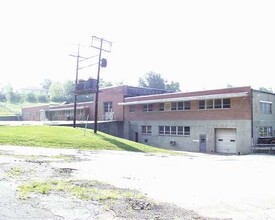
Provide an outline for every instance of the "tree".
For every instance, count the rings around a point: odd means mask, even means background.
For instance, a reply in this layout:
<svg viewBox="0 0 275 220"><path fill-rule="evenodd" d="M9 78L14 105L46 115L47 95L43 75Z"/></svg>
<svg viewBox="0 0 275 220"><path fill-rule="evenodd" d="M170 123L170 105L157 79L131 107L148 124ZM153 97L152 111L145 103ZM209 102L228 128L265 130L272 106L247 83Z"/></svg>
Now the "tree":
<svg viewBox="0 0 275 220"><path fill-rule="evenodd" d="M156 73L155 73L151 71L151 72L145 74L143 78L139 78L139 86L144 87L154 88L159 89L165 89L165 81L161 76L160 74Z"/></svg>
<svg viewBox="0 0 275 220"><path fill-rule="evenodd" d="M73 81L69 80L68 81L62 82L52 82L49 89L50 100L56 102L60 102L69 101L69 102L74 100L74 93L75 85Z"/></svg>
<svg viewBox="0 0 275 220"><path fill-rule="evenodd" d="M11 103L20 103L21 102L23 98L22 97L19 93L15 92L16 93L12 92L9 94L8 102L9 101Z"/></svg>
<svg viewBox="0 0 275 220"><path fill-rule="evenodd" d="M33 102L31 103L37 102L37 101L36 97L34 93L27 93L25 99L27 102Z"/></svg>
<svg viewBox="0 0 275 220"><path fill-rule="evenodd" d="M69 81L65 81L63 84L63 88L65 97L66 97L66 101L72 101L74 100L74 96L75 84L72 80L67 80Z"/></svg>
<svg viewBox="0 0 275 220"><path fill-rule="evenodd" d="M39 102L42 103L47 103L48 101L47 96L43 94L39 94L38 97L37 97Z"/></svg>
<svg viewBox="0 0 275 220"><path fill-rule="evenodd" d="M179 82L177 82L171 81L170 84L166 82L165 87L166 90L173 92L180 92L181 90L180 91L180 86Z"/></svg>
<svg viewBox="0 0 275 220"><path fill-rule="evenodd" d="M21 102L22 98L22 96L18 93L13 91L13 87L9 84L7 85L2 88L2 93L5 97L8 102L15 103Z"/></svg>
<svg viewBox="0 0 275 220"><path fill-rule="evenodd" d="M162 89L167 90L173 92L179 92L180 90L180 84L177 82L171 81L169 84L168 81L163 79L160 74L156 73L155 73L151 71L151 72L144 74L146 75L142 78L139 78L139 86L153 88Z"/></svg>
<svg viewBox="0 0 275 220"><path fill-rule="evenodd" d="M66 101L65 93L64 91L63 84L60 82L52 82L49 89L49 93L51 101L56 102L62 102Z"/></svg>
<svg viewBox="0 0 275 220"><path fill-rule="evenodd" d="M0 102L6 102L7 100L5 95L4 90L3 88L0 88Z"/></svg>
<svg viewBox="0 0 275 220"><path fill-rule="evenodd" d="M112 82L103 80L104 79L100 79L99 82L99 87L102 88L109 87L113 86Z"/></svg>
<svg viewBox="0 0 275 220"><path fill-rule="evenodd" d="M47 79L43 79L45 80L39 84L41 85L43 89L49 90L50 87L52 83L52 80L45 78Z"/></svg>

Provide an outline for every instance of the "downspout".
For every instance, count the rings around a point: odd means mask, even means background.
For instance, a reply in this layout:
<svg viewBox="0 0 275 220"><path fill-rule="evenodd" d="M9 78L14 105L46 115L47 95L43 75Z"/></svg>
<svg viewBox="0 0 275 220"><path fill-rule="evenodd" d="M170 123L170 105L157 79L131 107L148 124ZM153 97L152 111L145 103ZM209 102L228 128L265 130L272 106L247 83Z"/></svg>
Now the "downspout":
<svg viewBox="0 0 275 220"><path fill-rule="evenodd" d="M251 137L252 145L251 147L255 146L254 145L254 116L253 112L254 114L253 101L253 89L251 89Z"/></svg>

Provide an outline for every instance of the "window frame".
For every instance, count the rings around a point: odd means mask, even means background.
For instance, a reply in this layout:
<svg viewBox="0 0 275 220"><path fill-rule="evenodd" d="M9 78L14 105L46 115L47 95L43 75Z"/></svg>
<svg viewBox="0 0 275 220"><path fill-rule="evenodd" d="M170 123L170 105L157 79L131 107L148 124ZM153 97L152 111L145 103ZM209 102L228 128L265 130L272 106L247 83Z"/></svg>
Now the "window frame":
<svg viewBox="0 0 275 220"><path fill-rule="evenodd" d="M272 136L272 130L273 132L272 127L273 126L260 126L259 129L259 136L262 137L268 137Z"/></svg>
<svg viewBox="0 0 275 220"><path fill-rule="evenodd" d="M260 113L263 114L272 114L272 102L262 101L260 101Z"/></svg>
<svg viewBox="0 0 275 220"><path fill-rule="evenodd" d="M144 135L151 135L152 133L152 126L150 125L142 125L141 128L141 133Z"/></svg>
<svg viewBox="0 0 275 220"><path fill-rule="evenodd" d="M152 112L153 110L153 104L144 104L143 107L143 112Z"/></svg>
<svg viewBox="0 0 275 220"><path fill-rule="evenodd" d="M191 134L191 127L189 126L167 126L167 125L165 126L161 125L163 126L158 126L159 129L158 134L158 135L165 136L190 136Z"/></svg>

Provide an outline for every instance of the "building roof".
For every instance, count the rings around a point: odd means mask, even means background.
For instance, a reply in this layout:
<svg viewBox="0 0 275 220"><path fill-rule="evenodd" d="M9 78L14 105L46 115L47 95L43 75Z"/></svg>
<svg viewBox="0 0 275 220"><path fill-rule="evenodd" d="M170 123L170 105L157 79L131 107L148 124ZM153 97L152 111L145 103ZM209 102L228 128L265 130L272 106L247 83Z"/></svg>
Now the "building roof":
<svg viewBox="0 0 275 220"><path fill-rule="evenodd" d="M128 105L147 104L159 103L172 102L186 101L199 100L218 99L229 98L241 97L245 97L249 95L248 92L234 92L232 93L214 94L206 95L179 97L175 97L154 99L144 100L128 101L121 103L117 103L120 105Z"/></svg>

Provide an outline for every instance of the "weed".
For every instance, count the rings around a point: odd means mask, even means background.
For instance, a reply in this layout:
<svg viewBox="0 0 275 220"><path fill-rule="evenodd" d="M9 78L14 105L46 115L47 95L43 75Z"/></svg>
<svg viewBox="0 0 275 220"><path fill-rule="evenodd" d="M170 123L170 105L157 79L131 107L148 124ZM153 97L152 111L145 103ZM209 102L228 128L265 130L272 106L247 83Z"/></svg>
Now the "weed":
<svg viewBox="0 0 275 220"><path fill-rule="evenodd" d="M141 194L137 194L133 192L125 190L115 189L106 189L102 188L98 185L94 185L94 182L91 184L84 183L83 185L72 181L56 180L52 180L48 181L34 182L19 186L19 199L25 199L29 198L30 194L33 193L47 194L51 192L64 192L71 196L73 196L81 200L90 200L99 201L112 200L116 200L124 198L141 198L142 196Z"/></svg>
<svg viewBox="0 0 275 220"><path fill-rule="evenodd" d="M8 172L7 170L7 175L10 177L20 176L21 175L25 172L22 168L18 167L12 167Z"/></svg>

